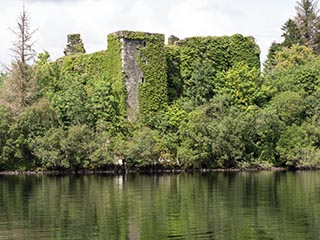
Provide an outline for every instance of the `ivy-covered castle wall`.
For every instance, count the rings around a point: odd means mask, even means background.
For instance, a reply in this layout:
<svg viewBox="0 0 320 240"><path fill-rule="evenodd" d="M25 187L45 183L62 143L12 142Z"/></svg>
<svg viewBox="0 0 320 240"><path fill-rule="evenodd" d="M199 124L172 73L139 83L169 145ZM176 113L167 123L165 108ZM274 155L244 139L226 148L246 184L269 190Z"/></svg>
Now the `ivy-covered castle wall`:
<svg viewBox="0 0 320 240"><path fill-rule="evenodd" d="M244 62L250 67L260 68L259 48L252 37L245 37L239 34L231 36L215 37L193 37L180 40L176 37L171 37L169 45L165 45L164 35L141 32L119 31L108 35L108 50L87 54L82 52L59 59L59 75L70 75L74 77L80 76L88 80L86 91L90 96L91 86L96 79L102 80L111 87L114 100L118 104L116 112L132 121L138 121L147 122L155 113L164 109L166 105L184 94L184 89L188 87L188 82L194 72L196 67L203 63L209 64L214 73L225 72L239 62ZM82 42L79 37L78 42Z"/></svg>
<svg viewBox="0 0 320 240"><path fill-rule="evenodd" d="M167 102L167 85L166 66L164 44L164 34L154 34L142 32L121 31L110 34L108 37L109 39L108 50L113 53L109 55L111 61L119 60L119 50L120 50L121 60L122 81L118 83L124 87L122 96L126 96L126 102L127 116L130 121L136 121L139 116L141 120L147 120L149 114L159 111ZM118 48L118 53L114 53L114 45ZM118 75L118 82L120 80ZM117 75L114 73L111 75Z"/></svg>
<svg viewBox="0 0 320 240"><path fill-rule="evenodd" d="M173 46L171 41L168 42L172 44L166 45L168 71L167 71L169 91L169 95L171 100L183 94L183 89L192 76L197 67L202 64L208 64L215 74L226 71L236 64L242 62L246 63L250 68L255 67L256 69L260 69L260 50L253 37L246 37L236 33L235 35L218 37L211 36L207 37L192 37L176 41L175 41Z"/></svg>
<svg viewBox="0 0 320 240"><path fill-rule="evenodd" d="M181 73L184 80L190 78L193 71L193 63L197 61L202 61L204 60L209 62L213 69L217 71L226 71L235 64L239 62L246 62L251 67L260 68L260 50L253 37L245 37L239 34L231 36L215 37L193 37L182 40L176 43L181 49Z"/></svg>

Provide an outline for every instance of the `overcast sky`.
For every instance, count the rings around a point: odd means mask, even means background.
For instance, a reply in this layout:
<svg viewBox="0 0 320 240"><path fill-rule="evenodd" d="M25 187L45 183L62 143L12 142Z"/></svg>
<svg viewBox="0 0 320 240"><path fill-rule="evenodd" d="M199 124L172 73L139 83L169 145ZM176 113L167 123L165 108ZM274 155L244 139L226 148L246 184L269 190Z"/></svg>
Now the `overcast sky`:
<svg viewBox="0 0 320 240"><path fill-rule="evenodd" d="M31 28L38 30L34 37L36 41L35 49L39 53L46 49L54 60L63 55L63 50L66 44L67 34L80 32L87 52L95 52L106 48L106 37L108 33L120 30L128 30L164 33L167 37L172 34L182 38L194 36L214 36L229 35L237 33L254 36L262 51L263 60L272 41L281 41L281 27L284 22L295 15L296 0L25 0L26 10L30 13L31 21ZM0 0L0 63L10 63L10 49L14 36L8 28L15 28L17 17L22 9L23 0Z"/></svg>

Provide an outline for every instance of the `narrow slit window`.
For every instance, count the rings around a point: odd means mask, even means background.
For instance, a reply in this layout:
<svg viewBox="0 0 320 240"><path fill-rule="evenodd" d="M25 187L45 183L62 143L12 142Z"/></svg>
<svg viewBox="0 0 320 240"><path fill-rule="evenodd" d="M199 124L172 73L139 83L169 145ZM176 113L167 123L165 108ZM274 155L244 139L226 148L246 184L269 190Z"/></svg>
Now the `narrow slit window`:
<svg viewBox="0 0 320 240"><path fill-rule="evenodd" d="M145 47L146 47L146 40L143 40L142 42L142 46Z"/></svg>
<svg viewBox="0 0 320 240"><path fill-rule="evenodd" d="M145 80L143 76L141 78L141 83L144 84Z"/></svg>

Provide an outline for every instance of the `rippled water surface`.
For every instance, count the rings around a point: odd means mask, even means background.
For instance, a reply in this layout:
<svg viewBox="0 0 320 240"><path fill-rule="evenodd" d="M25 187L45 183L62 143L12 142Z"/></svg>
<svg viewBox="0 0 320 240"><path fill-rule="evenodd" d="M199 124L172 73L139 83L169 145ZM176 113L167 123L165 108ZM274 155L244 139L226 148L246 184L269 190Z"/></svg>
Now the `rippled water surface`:
<svg viewBox="0 0 320 240"><path fill-rule="evenodd" d="M0 239L30 239L34 240L43 239L227 239L255 239L259 240L268 239L320 239L320 172L304 172L212 173L153 175L132 174L117 176L106 175L56 176L0 176Z"/></svg>

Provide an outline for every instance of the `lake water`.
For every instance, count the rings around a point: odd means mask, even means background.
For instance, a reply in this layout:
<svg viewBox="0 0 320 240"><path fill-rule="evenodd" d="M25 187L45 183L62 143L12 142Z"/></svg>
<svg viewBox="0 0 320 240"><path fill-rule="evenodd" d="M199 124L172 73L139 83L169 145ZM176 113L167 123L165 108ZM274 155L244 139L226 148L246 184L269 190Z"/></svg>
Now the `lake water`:
<svg viewBox="0 0 320 240"><path fill-rule="evenodd" d="M112 175L35 176L0 176L0 239L29 239L33 240L44 239L168 239L265 239L293 240L320 239L320 171L276 172L265 172L255 173L249 172L229 173L210 173L150 175L132 174L118 176Z"/></svg>

